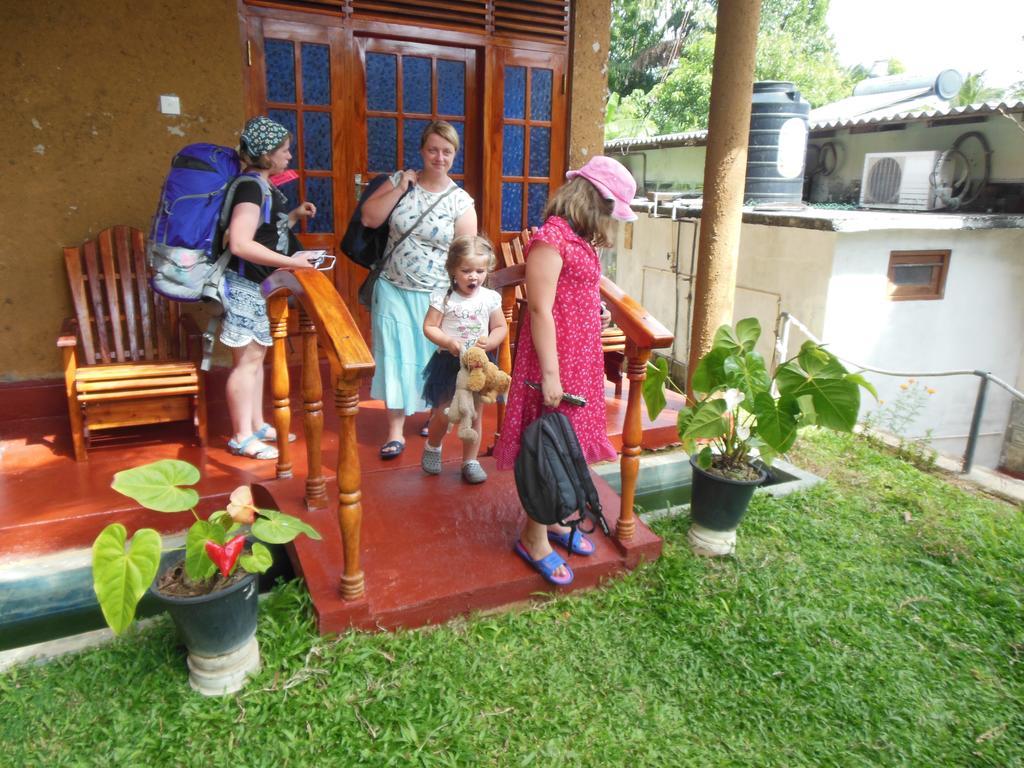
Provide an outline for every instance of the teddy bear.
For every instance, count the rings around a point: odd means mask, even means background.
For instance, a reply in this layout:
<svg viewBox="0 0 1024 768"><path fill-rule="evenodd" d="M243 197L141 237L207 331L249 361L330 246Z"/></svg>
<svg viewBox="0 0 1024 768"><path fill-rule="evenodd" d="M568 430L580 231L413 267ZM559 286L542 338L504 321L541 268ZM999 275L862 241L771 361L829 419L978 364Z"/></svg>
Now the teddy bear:
<svg viewBox="0 0 1024 768"><path fill-rule="evenodd" d="M488 360L484 366L485 382L484 386L480 392L480 398L483 403L490 404L496 402L498 396L503 394L508 391L511 381L511 377L496 365Z"/></svg>
<svg viewBox="0 0 1024 768"><path fill-rule="evenodd" d="M458 437L464 441L475 441L479 435L473 427L478 399L487 382L485 366L491 364L482 348L473 345L463 352L459 371L456 378L455 391L446 413L452 425L458 425Z"/></svg>

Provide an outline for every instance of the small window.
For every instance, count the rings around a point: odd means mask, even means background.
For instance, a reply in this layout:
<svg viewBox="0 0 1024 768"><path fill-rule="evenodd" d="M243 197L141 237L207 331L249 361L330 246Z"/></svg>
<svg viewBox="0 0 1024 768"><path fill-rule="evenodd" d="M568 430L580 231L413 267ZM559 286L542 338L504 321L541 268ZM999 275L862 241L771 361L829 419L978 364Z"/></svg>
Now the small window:
<svg viewBox="0 0 1024 768"><path fill-rule="evenodd" d="M888 295L890 300L934 300L943 298L951 251L946 249L934 251L894 251L890 253L888 272Z"/></svg>

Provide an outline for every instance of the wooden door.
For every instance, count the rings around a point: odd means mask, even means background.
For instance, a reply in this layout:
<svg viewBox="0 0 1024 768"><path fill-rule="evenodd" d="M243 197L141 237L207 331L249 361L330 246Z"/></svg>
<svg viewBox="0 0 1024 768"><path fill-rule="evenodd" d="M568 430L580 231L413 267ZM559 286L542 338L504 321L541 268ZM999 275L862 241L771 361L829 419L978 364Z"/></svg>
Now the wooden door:
<svg viewBox="0 0 1024 768"><path fill-rule="evenodd" d="M508 240L526 228L541 225L543 210L549 197L564 181L566 132L565 59L561 56L524 50L502 49L495 52L495 93L500 97L491 99L490 112L492 152L489 165L490 186L496 193L483 224L488 232L500 233L501 240Z"/></svg>
<svg viewBox="0 0 1024 768"><path fill-rule="evenodd" d="M296 23L252 15L247 21L249 32L247 44L251 66L247 68L247 105L249 115L265 114L288 128L293 136L291 169L298 173L298 178L280 187L292 206L308 200L317 206L318 215L297 225L296 232L306 247L335 250L351 206L351 192L341 183L350 162L347 156L343 130L350 98L349 76L345 65L346 33L339 25Z"/></svg>

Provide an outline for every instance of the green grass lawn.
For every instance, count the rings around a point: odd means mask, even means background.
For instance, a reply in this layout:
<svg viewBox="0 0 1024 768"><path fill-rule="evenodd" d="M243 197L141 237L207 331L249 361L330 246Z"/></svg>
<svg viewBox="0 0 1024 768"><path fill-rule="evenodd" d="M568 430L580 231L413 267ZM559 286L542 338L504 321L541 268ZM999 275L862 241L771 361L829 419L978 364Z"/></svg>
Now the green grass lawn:
<svg viewBox="0 0 1024 768"><path fill-rule="evenodd" d="M0 675L0 766L233 766L466 765L537 766L907 766L1024 765L1024 531L1022 510L925 474L851 437L809 433L793 454L797 464L828 477L829 483L780 500L758 496L741 528L737 557L721 560L696 559L685 545L687 519L666 519L656 526L665 539L665 557L595 592L540 602L523 611L457 621L431 631L317 637L304 588L295 583L280 586L262 605L259 637L266 667L239 695L206 700L188 689L182 653L166 620L106 647Z"/></svg>

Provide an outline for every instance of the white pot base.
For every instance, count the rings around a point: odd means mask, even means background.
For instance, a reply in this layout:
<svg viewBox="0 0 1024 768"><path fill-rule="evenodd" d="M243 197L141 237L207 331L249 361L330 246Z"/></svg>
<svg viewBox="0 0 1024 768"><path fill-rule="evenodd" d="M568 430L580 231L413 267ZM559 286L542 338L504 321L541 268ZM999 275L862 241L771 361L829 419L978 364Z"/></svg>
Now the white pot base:
<svg viewBox="0 0 1024 768"><path fill-rule="evenodd" d="M714 531L692 522L688 534L688 540L695 555L713 557L728 556L734 554L736 546L736 530L726 531Z"/></svg>
<svg viewBox="0 0 1024 768"><path fill-rule="evenodd" d="M236 692L242 688L247 677L260 669L260 657L257 638L255 634L239 648L226 654L212 657L200 656L190 653L187 660L190 687L202 694L208 696L216 696Z"/></svg>

